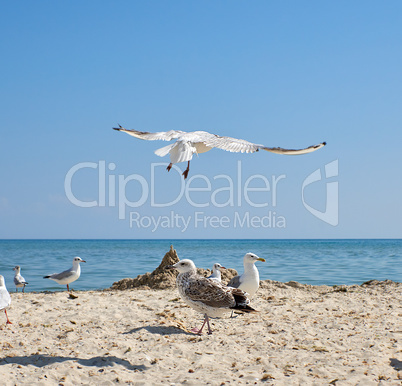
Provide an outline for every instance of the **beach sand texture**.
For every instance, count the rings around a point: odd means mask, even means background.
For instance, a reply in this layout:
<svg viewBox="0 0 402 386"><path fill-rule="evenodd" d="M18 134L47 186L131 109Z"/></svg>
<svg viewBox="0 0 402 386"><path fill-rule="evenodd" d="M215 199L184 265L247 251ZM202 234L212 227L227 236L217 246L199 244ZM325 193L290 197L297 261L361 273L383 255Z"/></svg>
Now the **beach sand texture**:
<svg viewBox="0 0 402 386"><path fill-rule="evenodd" d="M0 314L1 321L0 334L0 379L2 385L99 385L120 384L143 385L167 384L212 385L232 384L301 385L402 385L402 283L374 282L364 285L333 287L263 281L252 304L260 313L212 320L213 335L198 336L189 332L192 327L201 325L203 317L184 304L175 288L162 290L140 289L75 292L78 297L71 300L67 292L45 293L12 293L12 304L8 311L12 325L6 326L4 312Z"/></svg>

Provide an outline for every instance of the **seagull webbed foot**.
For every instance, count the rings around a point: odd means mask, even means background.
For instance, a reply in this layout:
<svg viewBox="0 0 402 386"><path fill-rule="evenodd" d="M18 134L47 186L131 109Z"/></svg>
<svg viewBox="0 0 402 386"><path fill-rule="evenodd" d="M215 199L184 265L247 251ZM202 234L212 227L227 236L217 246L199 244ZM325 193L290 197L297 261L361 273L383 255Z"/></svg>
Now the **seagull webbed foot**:
<svg viewBox="0 0 402 386"><path fill-rule="evenodd" d="M196 328L191 329L191 333L192 331L193 333L198 335L202 335L202 328L201 330L195 327Z"/></svg>

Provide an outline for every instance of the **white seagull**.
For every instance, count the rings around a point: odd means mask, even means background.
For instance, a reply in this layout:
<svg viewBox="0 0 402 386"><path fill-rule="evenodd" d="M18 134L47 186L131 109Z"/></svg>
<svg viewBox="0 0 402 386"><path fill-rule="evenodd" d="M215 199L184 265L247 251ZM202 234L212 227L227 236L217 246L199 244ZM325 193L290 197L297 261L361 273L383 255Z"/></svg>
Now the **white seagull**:
<svg viewBox="0 0 402 386"><path fill-rule="evenodd" d="M243 257L244 270L243 274L232 278L227 285L229 287L238 288L246 292L251 297L256 293L259 287L259 273L257 268L255 264L256 261L260 261L265 262L265 259L261 258L256 255L252 253L248 253Z"/></svg>
<svg viewBox="0 0 402 386"><path fill-rule="evenodd" d="M85 262L83 263L87 262L79 257L75 257L73 260L73 266L69 269L60 273L55 273L51 275L44 276L44 278L48 278L55 281L57 283L63 285L67 284L67 289L69 292L69 284L73 282L79 278L81 273L80 262Z"/></svg>
<svg viewBox="0 0 402 386"><path fill-rule="evenodd" d="M247 304L250 302L245 292L236 288L229 288L216 281L198 275L196 271L196 267L193 261L188 259L184 259L171 266L165 267L168 269L176 269L179 273L176 280L179 293L185 303L186 303L195 310L204 314L204 321L201 329L194 328L190 331L200 335L206 323L208 326L208 334L213 334L209 322L209 317L221 317L225 313L231 310L236 309L245 312L257 312Z"/></svg>
<svg viewBox="0 0 402 386"><path fill-rule="evenodd" d="M7 290L5 283L4 277L0 274L0 310L4 310L6 317L6 324L12 324L9 319L7 313L6 309L11 303L11 298L9 293Z"/></svg>
<svg viewBox="0 0 402 386"><path fill-rule="evenodd" d="M168 145L155 151L155 154L162 157L170 153L170 163L167 168L169 172L173 164L188 161L187 169L182 173L185 179L187 178L191 160L194 154L198 154L206 152L213 148L217 148L231 152L252 153L259 151L260 149L279 154L294 155L306 154L314 151L326 145L326 141L303 149L286 149L278 147L266 147L262 145L249 142L245 140L212 134L204 131L187 132L175 130L171 130L166 132L159 132L153 133L134 130L128 130L119 125L119 128L112 129L124 132L134 137L144 140L157 140L170 141L176 139L174 143Z"/></svg>
<svg viewBox="0 0 402 386"><path fill-rule="evenodd" d="M13 269L15 271L14 282L16 288L16 292L18 292L18 288L21 288L22 286L22 292L24 292L25 286L29 283L27 282L26 282L24 278L20 273L20 266L16 265Z"/></svg>
<svg viewBox="0 0 402 386"><path fill-rule="evenodd" d="M206 278L210 279L217 280L215 281L221 282L221 269L227 269L221 265L222 264L216 263L213 266L212 270L212 274Z"/></svg>

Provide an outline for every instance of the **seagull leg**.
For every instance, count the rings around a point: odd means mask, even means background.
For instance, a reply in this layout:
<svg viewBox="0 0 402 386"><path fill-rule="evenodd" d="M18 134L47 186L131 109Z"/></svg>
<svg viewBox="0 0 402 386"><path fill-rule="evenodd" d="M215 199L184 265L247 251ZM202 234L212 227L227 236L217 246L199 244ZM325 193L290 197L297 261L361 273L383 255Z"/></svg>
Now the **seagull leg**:
<svg viewBox="0 0 402 386"><path fill-rule="evenodd" d="M5 313L7 319L6 324L12 324L9 319L7 314L6 309L4 309Z"/></svg>
<svg viewBox="0 0 402 386"><path fill-rule="evenodd" d="M18 287L16 287L16 292L18 292Z"/></svg>
<svg viewBox="0 0 402 386"><path fill-rule="evenodd" d="M238 316L239 315L234 316L234 311L232 310L230 318L237 318Z"/></svg>
<svg viewBox="0 0 402 386"><path fill-rule="evenodd" d="M69 289L69 284L67 284L67 291L71 291Z"/></svg>
<svg viewBox="0 0 402 386"><path fill-rule="evenodd" d="M206 315L206 319L208 328L208 334L210 335L212 334L212 330L209 323L209 319L208 315Z"/></svg>
<svg viewBox="0 0 402 386"><path fill-rule="evenodd" d="M199 335L203 334L202 333L202 331L204 327L208 320L208 317L205 313L204 320L204 321L201 327L201 329L193 328L191 331ZM208 325L209 327L209 323L208 321Z"/></svg>
<svg viewBox="0 0 402 386"><path fill-rule="evenodd" d="M22 291L24 294L25 286L24 284Z"/></svg>
<svg viewBox="0 0 402 386"><path fill-rule="evenodd" d="M168 168L166 168L168 172L170 171L173 165L171 162L167 167Z"/></svg>
<svg viewBox="0 0 402 386"><path fill-rule="evenodd" d="M188 175L190 166L190 161L188 161L188 165L186 169L182 174L184 177L184 179L186 179Z"/></svg>

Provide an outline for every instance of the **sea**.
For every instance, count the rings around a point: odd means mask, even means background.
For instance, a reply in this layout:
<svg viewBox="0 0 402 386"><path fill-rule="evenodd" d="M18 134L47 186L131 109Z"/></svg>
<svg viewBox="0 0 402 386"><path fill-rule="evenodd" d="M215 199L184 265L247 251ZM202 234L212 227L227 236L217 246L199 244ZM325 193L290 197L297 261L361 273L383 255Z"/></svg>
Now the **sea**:
<svg viewBox="0 0 402 386"><path fill-rule="evenodd" d="M80 240L39 240L0 240L0 273L4 276L9 292L16 290L13 284L14 273L12 269L15 265L21 265L21 273L29 284L25 292L66 290L64 287L42 276L59 272L71 267L73 258L78 256L85 260L81 265L82 269L80 278L70 286L76 290L96 290L109 288L115 282L123 278L132 277L152 271L158 266L171 245L175 248L180 259L188 258L193 260L197 267L211 268L214 263L219 263L228 268L233 268L243 273L243 257L245 253L252 252L266 259L266 262L257 262L261 280L269 279L283 282L294 281L306 284L323 285L361 284L372 279L383 280L387 279L400 282L402 278L402 239L388 239L304 240L297 239L281 240L221 240Z"/></svg>

